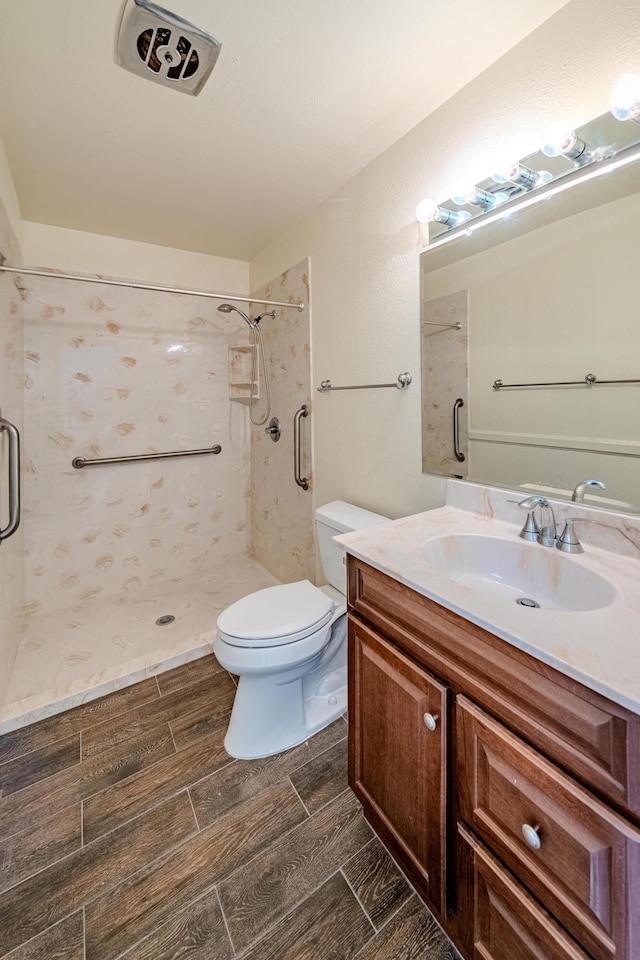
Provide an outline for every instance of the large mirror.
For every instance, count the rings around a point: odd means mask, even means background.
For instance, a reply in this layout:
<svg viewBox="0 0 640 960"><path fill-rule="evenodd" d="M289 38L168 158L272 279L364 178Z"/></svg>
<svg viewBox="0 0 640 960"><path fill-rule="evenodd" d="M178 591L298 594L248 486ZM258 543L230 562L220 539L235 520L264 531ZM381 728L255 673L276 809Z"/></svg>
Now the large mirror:
<svg viewBox="0 0 640 960"><path fill-rule="evenodd" d="M588 488L586 504L640 513L640 161L576 184L559 194L455 241L427 249L421 256L422 415L423 471L569 498L577 483L588 478L602 481L607 489Z"/></svg>

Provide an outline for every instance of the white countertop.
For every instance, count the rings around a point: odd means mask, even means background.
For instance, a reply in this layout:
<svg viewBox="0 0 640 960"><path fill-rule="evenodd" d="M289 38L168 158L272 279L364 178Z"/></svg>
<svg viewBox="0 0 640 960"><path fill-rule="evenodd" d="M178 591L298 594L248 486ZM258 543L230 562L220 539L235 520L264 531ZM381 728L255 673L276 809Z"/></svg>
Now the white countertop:
<svg viewBox="0 0 640 960"><path fill-rule="evenodd" d="M335 538L347 552L524 651L640 715L640 519L568 503L553 504L559 519L569 516L596 518L599 526L577 528L586 549L584 554L566 556L555 551L551 561L581 565L609 581L615 591L615 599L607 606L582 612L525 608L503 600L493 591L482 592L442 575L423 558L422 549L427 540L450 534L478 534L518 539L524 516L509 500L515 493L449 480L446 506ZM554 550L536 543L524 544L533 550ZM607 549L597 545L598 537Z"/></svg>

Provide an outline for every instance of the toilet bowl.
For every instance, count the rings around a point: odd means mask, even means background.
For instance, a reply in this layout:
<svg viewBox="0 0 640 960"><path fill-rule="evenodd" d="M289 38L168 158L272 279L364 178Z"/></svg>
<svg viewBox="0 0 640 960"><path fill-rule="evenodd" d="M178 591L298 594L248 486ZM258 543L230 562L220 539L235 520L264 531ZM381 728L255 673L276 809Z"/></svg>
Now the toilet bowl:
<svg viewBox="0 0 640 960"><path fill-rule="evenodd" d="M304 741L344 713L347 705L347 650L346 579L342 548L332 541L337 534L387 522L387 518L340 501L335 501L316 511L315 519L318 544L328 586L316 587L307 580L275 586L250 594L228 607L218 618L214 652L221 666L240 677L225 741L225 748L232 757L248 759L272 755Z"/></svg>

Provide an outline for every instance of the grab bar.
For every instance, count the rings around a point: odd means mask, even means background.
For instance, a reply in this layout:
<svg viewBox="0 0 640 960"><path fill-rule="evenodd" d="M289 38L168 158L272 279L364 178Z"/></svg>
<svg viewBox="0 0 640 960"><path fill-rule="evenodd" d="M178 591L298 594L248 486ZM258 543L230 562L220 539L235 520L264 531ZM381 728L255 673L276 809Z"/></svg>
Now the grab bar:
<svg viewBox="0 0 640 960"><path fill-rule="evenodd" d="M397 380L393 383L369 384L363 384L343 386L333 386L330 379L323 380L317 390L320 392L367 389L392 388L396 388L400 390L406 389L412 383L412 375L408 372L398 374Z"/></svg>
<svg viewBox="0 0 640 960"><path fill-rule="evenodd" d="M458 462L464 462L466 458L464 454L460 451L459 444L459 410L464 406L464 402L462 398L457 398L453 407L453 435L454 453L455 457Z"/></svg>
<svg viewBox="0 0 640 960"><path fill-rule="evenodd" d="M300 431L300 420L303 416L305 418L309 415L308 406L304 405L294 414L294 476L296 484L306 491L309 487L308 479L301 476L302 469L301 462Z"/></svg>
<svg viewBox="0 0 640 960"><path fill-rule="evenodd" d="M7 539L17 530L20 522L21 501L20 478L20 439L18 429L7 420L0 418L0 430L6 430L9 436L9 455L8 459L9 479L8 491L9 497L9 523L4 529L0 529L0 541Z"/></svg>
<svg viewBox="0 0 640 960"><path fill-rule="evenodd" d="M72 466L76 469L82 469L88 466L123 463L138 461L144 461L189 456L198 456L210 454L219 454L222 449L221 444L217 444L212 447L208 448L197 449L159 453L95 459L86 459L82 457L77 457L72 460Z"/></svg>

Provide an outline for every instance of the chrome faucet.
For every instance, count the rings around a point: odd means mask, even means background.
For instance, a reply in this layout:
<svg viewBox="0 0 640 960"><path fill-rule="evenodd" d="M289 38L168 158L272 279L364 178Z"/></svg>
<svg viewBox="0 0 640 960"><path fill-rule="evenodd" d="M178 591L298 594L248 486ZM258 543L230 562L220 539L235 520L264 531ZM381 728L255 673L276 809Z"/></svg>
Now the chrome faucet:
<svg viewBox="0 0 640 960"><path fill-rule="evenodd" d="M585 480L577 484L573 491L571 498L572 502L583 503L586 490L586 488L591 486L598 487L604 491L606 488L604 483L598 480L588 479L590 480Z"/></svg>
<svg viewBox="0 0 640 960"><path fill-rule="evenodd" d="M539 496L530 496L517 503L521 509L528 511L527 519L519 535L523 539L532 541L536 540L544 546L555 546L557 529L554 512L547 498ZM536 524L535 511L537 507L541 507L540 525Z"/></svg>

